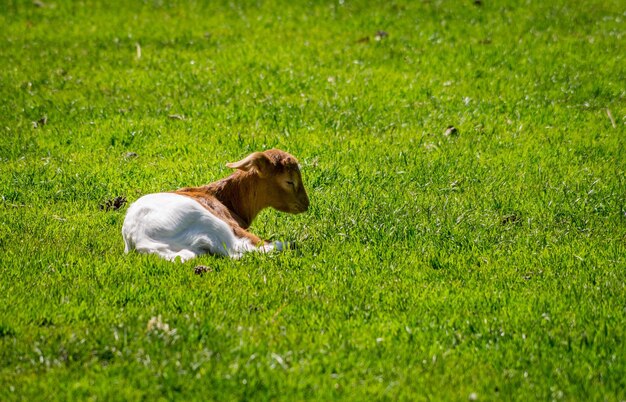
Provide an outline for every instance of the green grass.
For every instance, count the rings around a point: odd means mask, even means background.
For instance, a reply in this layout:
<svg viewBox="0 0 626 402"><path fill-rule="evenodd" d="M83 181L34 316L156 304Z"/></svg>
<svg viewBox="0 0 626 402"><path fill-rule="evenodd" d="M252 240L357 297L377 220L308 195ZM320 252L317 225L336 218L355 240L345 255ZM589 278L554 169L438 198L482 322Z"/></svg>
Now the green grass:
<svg viewBox="0 0 626 402"><path fill-rule="evenodd" d="M626 57L626 11L622 1L454 1L228 2L106 2L51 0L38 7L31 1L0 0L0 387L0 400L148 399L381 400L626 400ZM252 231L262 237L297 241L300 249L280 254L246 256L238 261L207 256L175 265L152 256L124 254L120 230L125 211L104 211L98 206L119 195L132 202L142 194L207 183L229 174L224 164L270 146L285 149L300 159L312 206L307 214L293 216L267 210L253 223ZM198 263L214 268L203 276L193 274ZM449 125L459 129L454 135L443 135Z"/></svg>

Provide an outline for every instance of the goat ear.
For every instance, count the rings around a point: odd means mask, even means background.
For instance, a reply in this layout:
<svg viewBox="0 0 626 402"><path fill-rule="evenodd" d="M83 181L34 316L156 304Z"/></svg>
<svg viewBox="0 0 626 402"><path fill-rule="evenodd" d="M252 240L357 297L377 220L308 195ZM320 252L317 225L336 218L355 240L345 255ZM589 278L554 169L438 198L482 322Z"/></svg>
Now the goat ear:
<svg viewBox="0 0 626 402"><path fill-rule="evenodd" d="M255 171L262 177L268 173L270 162L266 155L261 152L256 152L251 154L245 158L237 162L227 163L226 166L233 169L238 169L244 171Z"/></svg>

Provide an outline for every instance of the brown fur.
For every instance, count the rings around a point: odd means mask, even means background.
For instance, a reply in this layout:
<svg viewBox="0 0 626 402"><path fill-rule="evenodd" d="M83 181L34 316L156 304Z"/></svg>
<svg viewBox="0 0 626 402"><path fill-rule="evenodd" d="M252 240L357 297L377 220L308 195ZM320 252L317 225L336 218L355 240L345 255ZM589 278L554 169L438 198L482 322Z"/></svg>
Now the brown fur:
<svg viewBox="0 0 626 402"><path fill-rule="evenodd" d="M306 211L309 205L309 200L303 185L297 161L292 155L280 150L274 149L263 152L256 152L238 162L226 164L237 170L228 177L201 187L190 187L179 189L175 193L191 197L216 216L231 226L236 236L249 238L254 245L263 245L263 240L246 230L261 210L268 207L272 207L283 212L294 213L300 213Z"/></svg>

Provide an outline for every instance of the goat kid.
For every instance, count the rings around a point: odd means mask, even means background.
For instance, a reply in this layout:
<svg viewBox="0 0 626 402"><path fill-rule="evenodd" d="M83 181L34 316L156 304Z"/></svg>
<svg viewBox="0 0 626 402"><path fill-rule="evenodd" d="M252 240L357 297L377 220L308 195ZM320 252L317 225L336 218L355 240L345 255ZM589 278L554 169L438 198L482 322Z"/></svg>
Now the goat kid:
<svg viewBox="0 0 626 402"><path fill-rule="evenodd" d="M138 199L128 209L122 229L126 253L133 249L143 253L154 253L172 262L179 256L182 262L207 253L240 258L245 252L283 250L284 243L264 241L246 230L260 211L268 207L294 214L305 212L310 204L303 184L297 160L288 153L275 148L264 152L256 152L237 162L225 165L237 170L228 177L201 187L186 187L173 192L149 194Z"/></svg>

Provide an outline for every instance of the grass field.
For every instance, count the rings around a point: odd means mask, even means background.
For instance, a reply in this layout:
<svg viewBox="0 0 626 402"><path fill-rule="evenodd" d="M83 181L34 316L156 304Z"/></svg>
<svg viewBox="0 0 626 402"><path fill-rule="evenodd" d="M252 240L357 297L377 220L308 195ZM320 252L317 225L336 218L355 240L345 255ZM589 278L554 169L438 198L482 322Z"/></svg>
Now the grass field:
<svg viewBox="0 0 626 402"><path fill-rule="evenodd" d="M0 0L0 400L309 400L626 400L626 7L622 1L287 1L24 1ZM254 222L251 231L265 238L295 240L300 248L282 254L250 255L238 261L206 256L181 265L151 256L123 253L121 227L127 205L116 211L100 207L119 195L131 202L143 194L208 183L230 173L224 164L273 146L298 156L312 204L308 213L295 216L266 210ZM213 269L201 276L193 272L199 263Z"/></svg>

